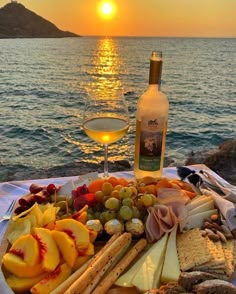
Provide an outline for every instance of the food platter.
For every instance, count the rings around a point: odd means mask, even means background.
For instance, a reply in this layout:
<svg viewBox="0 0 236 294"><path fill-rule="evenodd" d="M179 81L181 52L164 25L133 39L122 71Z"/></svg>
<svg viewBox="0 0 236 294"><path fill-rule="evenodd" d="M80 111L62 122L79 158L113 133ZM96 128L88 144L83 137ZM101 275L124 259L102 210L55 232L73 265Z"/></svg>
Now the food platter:
<svg viewBox="0 0 236 294"><path fill-rule="evenodd" d="M128 293L130 292L131 294L134 293L144 293L140 291L133 287L129 288L123 288L116 286L112 286L110 290L109 289L109 293ZM9 226L3 238L3 240L1 246L1 254L0 256L2 261L2 255L6 252L9 247L9 244L7 240L7 236L9 231ZM11 289L4 283L4 277L2 276L1 278L0 276L1 286L4 285L2 294L3 293L12 293ZM206 206L208 206L208 210L212 210L211 207L212 209L210 202L208 201ZM106 241L102 241L102 242L96 244L100 244L99 246L103 245L103 243L101 243ZM193 209L195 209L198 207L194 206L193 207L192 211L195 213ZM29 195L24 196L27 198L28 196ZM133 176L131 175L129 178L130 178ZM172 177L175 178L175 176ZM204 200L202 199L201 199L202 201ZM165 248L166 250L166 247Z"/></svg>

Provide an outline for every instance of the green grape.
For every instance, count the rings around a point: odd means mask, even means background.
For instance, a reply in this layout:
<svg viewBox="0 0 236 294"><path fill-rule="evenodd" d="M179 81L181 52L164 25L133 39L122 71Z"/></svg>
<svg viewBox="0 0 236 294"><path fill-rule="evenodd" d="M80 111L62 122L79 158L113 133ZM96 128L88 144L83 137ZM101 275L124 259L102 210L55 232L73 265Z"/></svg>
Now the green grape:
<svg viewBox="0 0 236 294"><path fill-rule="evenodd" d="M132 207L133 217L134 218L140 218L140 212L138 208L134 206Z"/></svg>
<svg viewBox="0 0 236 294"><path fill-rule="evenodd" d="M93 217L94 215L94 219L100 219L100 214L102 213L97 211L95 213L94 211Z"/></svg>
<svg viewBox="0 0 236 294"><path fill-rule="evenodd" d="M116 212L114 211L108 210L104 212L104 217L106 221L108 221L116 218Z"/></svg>
<svg viewBox="0 0 236 294"><path fill-rule="evenodd" d="M152 205L153 203L153 199L151 195L152 194L145 194L141 196L140 199L145 207L148 207Z"/></svg>
<svg viewBox="0 0 236 294"><path fill-rule="evenodd" d="M90 213L88 213L87 216L87 220L91 220L95 219L94 214Z"/></svg>
<svg viewBox="0 0 236 294"><path fill-rule="evenodd" d="M118 211L120 207L120 202L117 198L111 197L112 198L108 198L105 202L105 207L110 210L113 210Z"/></svg>
<svg viewBox="0 0 236 294"><path fill-rule="evenodd" d="M139 194L138 193L137 188L133 186L128 187L132 190L132 194L135 195Z"/></svg>
<svg viewBox="0 0 236 294"><path fill-rule="evenodd" d="M122 201L122 205L132 207L134 203L133 199L131 198L124 198Z"/></svg>
<svg viewBox="0 0 236 294"><path fill-rule="evenodd" d="M128 220L132 218L133 217L133 213L131 208L128 206L121 206L120 210L119 211L119 216L124 220Z"/></svg>
<svg viewBox="0 0 236 294"><path fill-rule="evenodd" d="M105 211L101 212L99 219L103 225L106 221L106 212L108 211Z"/></svg>
<svg viewBox="0 0 236 294"><path fill-rule="evenodd" d="M104 193L101 191L96 191L95 194L96 201L101 202L103 201Z"/></svg>
<svg viewBox="0 0 236 294"><path fill-rule="evenodd" d="M119 191L120 200L121 199L128 198L132 196L132 189L128 187L122 187Z"/></svg>
<svg viewBox="0 0 236 294"><path fill-rule="evenodd" d="M104 182L102 186L102 190L103 194L107 196L110 195L113 190L113 188L112 184L108 182Z"/></svg>

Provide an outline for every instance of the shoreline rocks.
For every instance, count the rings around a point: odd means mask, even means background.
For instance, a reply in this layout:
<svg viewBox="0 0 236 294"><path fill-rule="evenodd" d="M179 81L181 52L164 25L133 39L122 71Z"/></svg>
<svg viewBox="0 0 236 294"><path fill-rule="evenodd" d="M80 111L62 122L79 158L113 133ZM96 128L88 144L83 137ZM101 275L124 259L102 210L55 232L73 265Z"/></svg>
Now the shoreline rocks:
<svg viewBox="0 0 236 294"><path fill-rule="evenodd" d="M205 150L194 153L192 151L185 163L185 165L199 164L200 163L204 164L207 166L231 184L236 185L236 139L231 139L233 140L228 140L221 144L217 149L209 150Z"/></svg>
<svg viewBox="0 0 236 294"><path fill-rule="evenodd" d="M59 177L75 176L97 171L102 174L103 170L103 162L97 163L99 164L79 161L66 164L62 166L56 166L45 169L38 169L33 167L22 165L5 166L0 164L0 182L36 179ZM195 153L191 152L184 165L204 164L214 171L231 184L236 185L236 140L228 140L222 144L216 149L203 151ZM133 166L126 160L120 160L113 162L109 162L109 172L126 171L133 171ZM168 158L165 161L165 166L175 166L174 161Z"/></svg>

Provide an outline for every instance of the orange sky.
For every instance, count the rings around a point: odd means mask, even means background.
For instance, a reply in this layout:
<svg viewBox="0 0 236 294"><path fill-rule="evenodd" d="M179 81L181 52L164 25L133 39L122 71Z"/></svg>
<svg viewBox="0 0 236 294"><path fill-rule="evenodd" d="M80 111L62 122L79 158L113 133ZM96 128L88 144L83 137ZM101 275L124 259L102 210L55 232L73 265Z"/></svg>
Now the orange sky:
<svg viewBox="0 0 236 294"><path fill-rule="evenodd" d="M81 35L99 35L122 36L165 36L222 37L236 37L236 0L110 0L116 8L114 15L109 19L103 19L96 9L101 0L18 0L24 6L50 21L63 30L68 30ZM0 8L11 1L0 0Z"/></svg>

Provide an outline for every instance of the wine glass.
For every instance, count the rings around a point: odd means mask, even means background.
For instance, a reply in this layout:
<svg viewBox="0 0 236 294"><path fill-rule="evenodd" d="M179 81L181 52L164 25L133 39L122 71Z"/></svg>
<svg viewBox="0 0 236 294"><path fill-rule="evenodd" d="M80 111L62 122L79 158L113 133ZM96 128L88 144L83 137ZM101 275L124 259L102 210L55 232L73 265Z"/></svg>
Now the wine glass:
<svg viewBox="0 0 236 294"><path fill-rule="evenodd" d="M108 145L115 142L119 140L127 133L129 126L129 120L128 107L123 94L121 90L113 89L115 88L106 87L106 88L90 91L89 96L87 100L87 105L84 113L83 120L83 128L86 134L92 139L98 143L103 144L105 149L104 158L104 178L109 177L108 168Z"/></svg>

